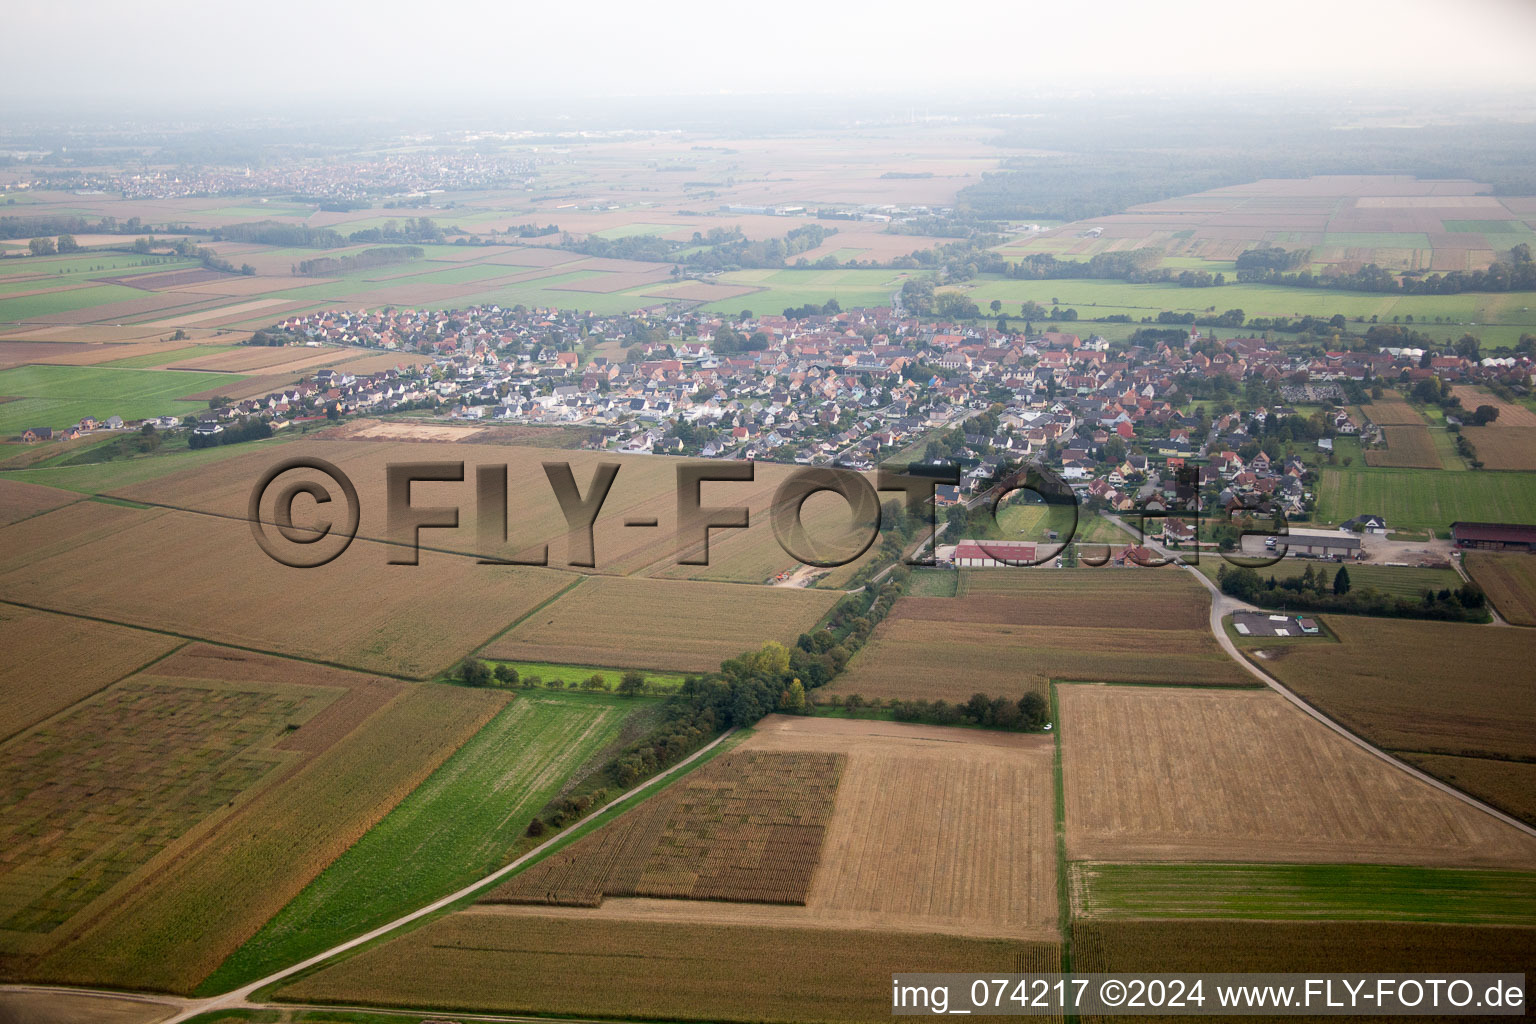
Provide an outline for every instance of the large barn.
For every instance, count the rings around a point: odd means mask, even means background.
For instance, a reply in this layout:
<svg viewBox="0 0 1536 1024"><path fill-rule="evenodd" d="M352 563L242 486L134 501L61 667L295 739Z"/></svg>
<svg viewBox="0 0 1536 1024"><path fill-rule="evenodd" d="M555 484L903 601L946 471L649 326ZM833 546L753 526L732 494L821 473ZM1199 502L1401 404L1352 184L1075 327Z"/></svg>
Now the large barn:
<svg viewBox="0 0 1536 1024"><path fill-rule="evenodd" d="M961 540L954 550L954 564L961 568L981 568L1032 565L1038 562L1035 544L1028 542L993 540Z"/></svg>
<svg viewBox="0 0 1536 1024"><path fill-rule="evenodd" d="M1536 551L1536 526L1527 525L1468 522L1457 521L1451 527L1453 541L1458 548L1467 549L1518 551Z"/></svg>

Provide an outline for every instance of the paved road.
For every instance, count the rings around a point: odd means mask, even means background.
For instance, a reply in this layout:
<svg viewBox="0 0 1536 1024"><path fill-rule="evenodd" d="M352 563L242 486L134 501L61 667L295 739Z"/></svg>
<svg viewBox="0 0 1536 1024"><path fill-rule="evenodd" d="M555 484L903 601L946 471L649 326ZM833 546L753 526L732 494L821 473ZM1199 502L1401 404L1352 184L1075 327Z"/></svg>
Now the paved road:
<svg viewBox="0 0 1536 1024"><path fill-rule="evenodd" d="M1211 593L1210 630L1225 652L1251 674L1312 718L1364 750L1424 783L1488 814L1528 835L1536 837L1536 829L1410 765L1396 758L1345 728L1303 699L1241 654L1223 628L1222 619L1236 611L1260 611L1254 607L1223 594L1215 584L1196 568L1186 565L1182 569L1193 575ZM1178 556L1148 539L1144 543L1156 553L1170 560ZM1117 525L1131 533L1137 532L1116 516L1105 516Z"/></svg>

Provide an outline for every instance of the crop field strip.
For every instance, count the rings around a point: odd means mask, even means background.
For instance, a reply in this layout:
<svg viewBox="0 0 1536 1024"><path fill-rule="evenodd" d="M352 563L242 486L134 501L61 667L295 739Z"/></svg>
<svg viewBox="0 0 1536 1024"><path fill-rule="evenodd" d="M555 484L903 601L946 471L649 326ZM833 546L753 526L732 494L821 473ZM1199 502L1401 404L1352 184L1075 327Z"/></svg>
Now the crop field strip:
<svg viewBox="0 0 1536 1024"><path fill-rule="evenodd" d="M23 801L0 814L8 829L21 828L46 800L49 824L77 819L78 825L33 832L31 860L12 854L5 884L8 930L0 933L10 976L188 991L412 790L506 703L505 694L399 683L206 645L192 645L6 744L8 773L25 772L31 761L15 756L45 730L69 730L50 742L82 762L60 777L56 751L33 782L6 787ZM103 792L119 794L112 819L100 814ZM92 791L88 811L78 798ZM188 799L163 799L179 791Z"/></svg>
<svg viewBox="0 0 1536 1024"><path fill-rule="evenodd" d="M1369 450L1364 453L1365 462L1371 467L1388 467L1421 468L1434 470L1445 469L1428 427L1420 424L1399 426L1394 425L1382 427L1387 446L1386 450Z"/></svg>
<svg viewBox="0 0 1536 1024"><path fill-rule="evenodd" d="M843 764L837 755L761 753L738 751L717 758L617 820L523 872L484 897L483 902L597 906L610 896L804 904L821 848Z"/></svg>
<svg viewBox="0 0 1536 1024"><path fill-rule="evenodd" d="M838 598L834 593L815 590L616 577L592 576L496 639L480 652L484 657L501 660L576 663L595 661L663 671L711 671L726 659L771 640L788 644L800 633L809 631Z"/></svg>
<svg viewBox="0 0 1536 1024"><path fill-rule="evenodd" d="M275 996L284 1001L420 1007L440 1011L451 1008L492 1012L675 1018L680 1006L699 1019L785 1023L808 1020L885 1022L890 1016L889 971L1058 971L1060 947L1054 943L888 932L827 930L809 935L804 929L537 917L502 913L500 907L478 906L444 918L279 988ZM762 970L763 963L793 964L794 984L786 984L782 972Z"/></svg>
<svg viewBox="0 0 1536 1024"><path fill-rule="evenodd" d="M1068 856L1077 861L1284 861L1530 869L1536 866L1536 841L1486 814L1399 771L1317 723L1270 691L1065 685L1057 687L1061 718ZM1328 645L1332 660L1341 657L1337 645Z"/></svg>
<svg viewBox="0 0 1536 1024"><path fill-rule="evenodd" d="M1536 470L1536 426L1504 425L1502 421L1490 426L1462 428L1462 434L1474 448L1478 458L1488 470L1526 471Z"/></svg>
<svg viewBox="0 0 1536 1024"><path fill-rule="evenodd" d="M75 493L21 481L16 479L0 477L0 528L80 500L81 495Z"/></svg>
<svg viewBox="0 0 1536 1024"><path fill-rule="evenodd" d="M358 540L345 558L306 572L303 588L294 588L293 570L270 559L251 540L246 523L176 511L125 509L93 502L80 504L105 511L81 531L94 536L0 575L0 599L233 645L410 678L430 678L486 640L522 609L535 604L567 583L570 575L546 569L477 566L468 558L442 558L417 569L411 590L387 585L413 570L388 565L389 547ZM8 529L46 524L53 512ZM137 581L133 590L119 585L123 576Z"/></svg>
<svg viewBox="0 0 1536 1024"><path fill-rule="evenodd" d="M1451 757L1455 762L1423 761L1456 769L1457 785L1493 805L1530 821L1536 819L1526 764L1536 764L1536 743L1526 725L1536 713L1536 695L1524 681L1529 676L1530 640L1524 629L1330 615L1324 622L1341 642L1324 650L1301 645L1273 649L1259 664L1293 691L1356 734L1417 764L1421 758ZM1468 758L1489 760L1481 767L1467 762ZM1466 658L1468 649L1476 649L1477 658Z"/></svg>
<svg viewBox="0 0 1536 1024"><path fill-rule="evenodd" d="M819 929L856 929L1053 940L1058 934L1051 786L1051 744L1048 737L873 721L773 716L761 722L739 751L847 757L821 856L804 906L749 904L675 899L607 898L597 907L503 906L509 914Z"/></svg>
<svg viewBox="0 0 1536 1024"><path fill-rule="evenodd" d="M1536 558L1526 553L1509 554L1478 551L1470 551L1464 555L1464 566L1475 582L1482 588L1501 616L1513 625L1524 626L1536 626Z"/></svg>
<svg viewBox="0 0 1536 1024"><path fill-rule="evenodd" d="M1536 952L1536 929L1391 922L1320 922L1199 920L1107 921L1080 920L1073 925L1073 969L1085 973L1170 973L1201 972L1326 974L1331 973L1389 974L1455 972L1472 963L1489 972L1526 972ZM1169 1021L1169 1017L1119 1015L1103 1017L1083 1016L1085 1024Z"/></svg>
<svg viewBox="0 0 1536 1024"><path fill-rule="evenodd" d="M499 866L532 819L577 770L615 738L637 707L617 699L576 699L520 694L251 938L202 985L205 991L223 991L304 959L399 916Z"/></svg>
<svg viewBox="0 0 1536 1024"><path fill-rule="evenodd" d="M1057 570L1041 568L961 570L959 596L954 599L903 597L830 688L831 692L883 698L963 701L976 691L1016 696L1031 690L1042 693L1052 679L1249 687L1254 681L1217 646L1208 631L1209 594L1194 581L1156 569Z"/></svg>
<svg viewBox="0 0 1536 1024"><path fill-rule="evenodd" d="M1394 921L1457 924L1486 924L1536 927L1536 873L1351 864L1114 864L1075 861L1070 868L1073 915L1079 919L1226 918L1271 920Z"/></svg>
<svg viewBox="0 0 1536 1024"><path fill-rule="evenodd" d="M0 743L159 659L181 644L179 640L159 634L105 624L70 616L40 612L0 603L0 649L6 653L0 664Z"/></svg>

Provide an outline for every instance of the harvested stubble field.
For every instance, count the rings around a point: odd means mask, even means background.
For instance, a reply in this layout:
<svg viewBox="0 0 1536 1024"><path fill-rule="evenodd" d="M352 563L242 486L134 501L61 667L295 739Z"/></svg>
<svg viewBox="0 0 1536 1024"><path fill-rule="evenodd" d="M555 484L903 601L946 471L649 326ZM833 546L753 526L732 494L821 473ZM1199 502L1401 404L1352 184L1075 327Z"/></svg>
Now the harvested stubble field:
<svg viewBox="0 0 1536 1024"><path fill-rule="evenodd" d="M1501 427L1536 427L1536 413L1529 406L1508 402L1479 387L1464 385L1452 386L1452 395L1460 401L1463 408L1474 412L1479 405L1490 405L1499 412L1495 425Z"/></svg>
<svg viewBox="0 0 1536 1024"><path fill-rule="evenodd" d="M1464 567L1487 595L1501 616L1510 623L1523 626L1536 626L1536 558L1524 553L1508 554L1478 551L1469 551L1464 556Z"/></svg>
<svg viewBox="0 0 1536 1024"><path fill-rule="evenodd" d="M1536 426L1505 425L1501 422L1492 426L1476 427L1463 427L1462 433L1474 448L1478 459L1489 470L1536 470Z"/></svg>
<svg viewBox="0 0 1536 1024"><path fill-rule="evenodd" d="M998 570L961 571L961 597L950 599L903 597L831 687L831 692L883 698L965 701L973 692L1018 696L1029 690L1043 693L1050 679L1232 686L1252 686L1254 681L1219 648L1208 632L1209 595L1200 585L1171 570Z"/></svg>
<svg viewBox="0 0 1536 1024"><path fill-rule="evenodd" d="M276 995L283 1000L547 1014L769 1022L890 1020L889 971L1059 971L1059 946L1053 943L862 931L824 931L808 943L804 929L661 922L590 920L506 913L517 908L479 906L442 919L281 988Z"/></svg>
<svg viewBox="0 0 1536 1024"><path fill-rule="evenodd" d="M234 349L181 360L171 365L170 369L236 373L250 373L254 372L279 373L290 364L317 365L328 360L336 361L358 353L354 350L330 347L240 346Z"/></svg>
<svg viewBox="0 0 1536 1024"><path fill-rule="evenodd" d="M6 653L0 664L0 741L13 736L142 667L173 649L180 641L172 637L88 620L0 604L0 649Z"/></svg>
<svg viewBox="0 0 1536 1024"><path fill-rule="evenodd" d="M490 643L480 654L499 660L622 664L643 669L682 671L716 670L721 662L769 641L792 643L797 635L810 630L835 602L837 594L813 590L591 575Z"/></svg>
<svg viewBox="0 0 1536 1024"><path fill-rule="evenodd" d="M1351 864L1111 864L1076 861L1069 870L1074 918L1100 919L1195 918L1212 919L1407 921L1427 923L1490 924L1536 927L1536 873Z"/></svg>
<svg viewBox="0 0 1536 1024"><path fill-rule="evenodd" d="M1402 619L1369 619L1359 616L1328 616L1327 625L1340 640L1336 645L1275 648L1260 663L1270 674L1349 729L1386 750L1536 759L1536 736L1527 725L1536 718L1536 691L1524 683L1530 675L1531 639L1524 629L1501 629L1461 622L1412 622Z"/></svg>
<svg viewBox="0 0 1536 1024"><path fill-rule="evenodd" d="M1425 421L1418 411L1406 401L1393 395L1388 395L1360 408L1366 418L1379 426L1426 426Z"/></svg>
<svg viewBox="0 0 1536 1024"><path fill-rule="evenodd" d="M586 695L578 697L520 694L413 792L271 919L203 984L201 991L219 993L304 959L395 918L500 866L538 811L591 759L615 740L637 707L630 701Z"/></svg>
<svg viewBox="0 0 1536 1024"><path fill-rule="evenodd" d="M5 743L6 801L0 820L10 838L3 892L6 926L0 937L6 976L186 991L416 786L505 702L505 695L469 690L443 691L204 645L194 645Z"/></svg>
<svg viewBox="0 0 1536 1024"><path fill-rule="evenodd" d="M741 752L716 758L602 828L522 872L483 898L484 902L600 907L606 897L643 897L804 905L820 853L843 763L835 754Z"/></svg>
<svg viewBox="0 0 1536 1024"><path fill-rule="evenodd" d="M1536 822L1536 763L1490 758L1468 757L1395 751L1399 758L1462 790L1475 796L1528 823Z"/></svg>
<svg viewBox="0 0 1536 1024"><path fill-rule="evenodd" d="M1074 859L1110 861L1242 861L1355 862L1528 869L1536 865L1536 840L1451 796L1426 785L1349 742L1269 691L1162 689L1080 685L1058 687L1068 855Z"/></svg>
<svg viewBox="0 0 1536 1024"><path fill-rule="evenodd" d="M1383 427L1387 448L1367 451L1363 455L1367 465L1374 467L1389 467L1439 469L1444 468L1433 439L1427 427L1420 425L1387 426Z"/></svg>
<svg viewBox="0 0 1536 1024"><path fill-rule="evenodd" d="M0 526L5 526L79 500L79 494L8 478L0 478Z"/></svg>
<svg viewBox="0 0 1536 1024"><path fill-rule="evenodd" d="M522 613L555 593L572 578L555 570L479 565L465 556L436 556L414 567L387 564L394 548L358 539L341 558L319 568L299 571L272 560L256 545L246 522L165 509L132 509L84 501L10 527L5 531L37 531L49 540L47 551L32 551L23 564L0 575L0 598L234 645L415 678L426 678L442 671ZM90 513L68 522L73 542L52 540L50 520L81 510Z"/></svg>
<svg viewBox="0 0 1536 1024"><path fill-rule="evenodd" d="M609 898L596 907L501 906L503 913L526 916L826 930L849 929L1023 939L1056 939L1058 932L1051 740L1045 736L858 720L772 716L761 721L739 752L846 758L820 857L803 905L771 905L675 899Z"/></svg>
<svg viewBox="0 0 1536 1024"><path fill-rule="evenodd" d="M1530 775L1509 762L1536 762L1536 738L1527 726L1536 714L1536 692L1528 685L1531 644L1525 629L1331 615L1325 622L1341 642L1321 649L1304 645L1271 649L1262 666L1310 703L1372 743L1421 763L1428 770L1452 766L1457 778L1443 777L1495 806L1533 821ZM1469 761L1477 757L1491 759L1480 769ZM1432 755L1451 755L1453 762L1430 759Z"/></svg>

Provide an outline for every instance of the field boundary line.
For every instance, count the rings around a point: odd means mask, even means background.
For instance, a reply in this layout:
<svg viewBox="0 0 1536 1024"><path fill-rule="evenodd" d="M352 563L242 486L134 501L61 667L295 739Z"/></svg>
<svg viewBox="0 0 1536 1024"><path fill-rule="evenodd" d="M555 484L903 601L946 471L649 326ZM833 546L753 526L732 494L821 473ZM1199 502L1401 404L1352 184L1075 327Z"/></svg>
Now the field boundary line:
<svg viewBox="0 0 1536 1024"><path fill-rule="evenodd" d="M565 830L505 865L452 893L372 930L225 994L187 1003L181 1013L167 1019L163 1024L179 1024L205 1012L248 1005L249 998L254 993L391 933L467 898L510 874L556 845L564 842L579 829L686 767L717 747L738 731L733 727L674 765L654 775L590 813Z"/></svg>
<svg viewBox="0 0 1536 1024"><path fill-rule="evenodd" d="M31 610L51 613L175 638L189 642L197 642L215 646L357 673L411 683L432 682L432 677L414 677L386 671L365 668L217 640L83 613L63 610L0 597L0 603Z"/></svg>
<svg viewBox="0 0 1536 1024"><path fill-rule="evenodd" d="M469 658L478 656L484 649L514 629L535 614L541 611L572 591L588 577L584 574L576 574L576 578L552 595L517 617L508 625L499 630L484 642L470 650L464 657Z"/></svg>
<svg viewBox="0 0 1536 1024"><path fill-rule="evenodd" d="M1232 603L1232 611L1252 610L1221 593L1218 587L1194 566L1184 565L1183 569L1193 575L1212 593L1209 628L1224 651L1249 672L1304 713L1355 745L1420 781L1467 804L1532 837L1536 837L1536 828L1429 774L1401 760L1340 724L1257 666L1251 659L1241 654L1222 627L1222 620L1227 613L1226 604ZM1147 540L1146 544L1159 554L1171 560L1178 556ZM1130 528L1117 517L1112 520L1130 533Z"/></svg>
<svg viewBox="0 0 1536 1024"><path fill-rule="evenodd" d="M43 724L112 687L136 675L146 671L184 649L193 641L184 641L145 663L106 683L44 719L5 735L0 735L0 745L30 729Z"/></svg>

